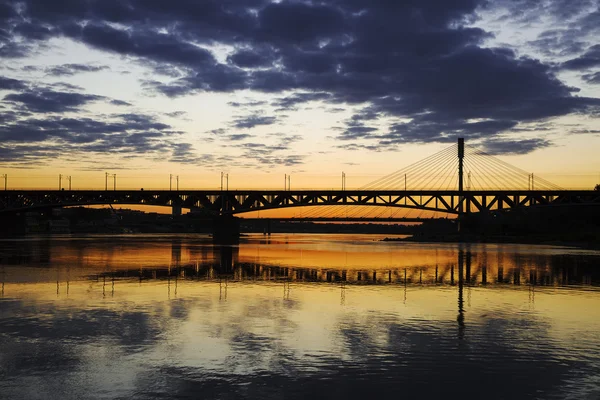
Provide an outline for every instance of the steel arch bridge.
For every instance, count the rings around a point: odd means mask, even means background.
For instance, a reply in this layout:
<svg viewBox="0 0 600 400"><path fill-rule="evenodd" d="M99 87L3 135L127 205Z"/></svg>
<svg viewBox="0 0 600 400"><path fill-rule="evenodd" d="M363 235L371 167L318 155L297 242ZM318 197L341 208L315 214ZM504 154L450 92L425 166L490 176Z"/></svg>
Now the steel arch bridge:
<svg viewBox="0 0 600 400"><path fill-rule="evenodd" d="M118 190L114 191L62 190L43 191L39 190L9 190L0 192L0 214L24 212L42 209L90 205L147 205L172 207L175 211L183 208L202 209L214 215L235 215L255 211L298 207L331 206L358 206L403 208L445 213L451 215L522 209L530 207L600 205L600 191L590 190L471 190L467 191L449 190L290 190L286 191L272 190L238 190L234 191L206 190Z"/></svg>

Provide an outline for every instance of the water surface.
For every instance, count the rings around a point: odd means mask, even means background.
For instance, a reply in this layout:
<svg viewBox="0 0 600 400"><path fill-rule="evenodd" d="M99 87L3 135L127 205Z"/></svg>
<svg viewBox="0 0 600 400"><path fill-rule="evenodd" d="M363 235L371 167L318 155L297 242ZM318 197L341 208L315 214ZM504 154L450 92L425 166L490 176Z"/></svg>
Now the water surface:
<svg viewBox="0 0 600 400"><path fill-rule="evenodd" d="M378 235L250 235L238 246L213 246L208 237L196 235L85 236L37 237L0 241L0 397L9 399L176 398L421 398L600 399L600 252L561 247L505 244L460 244L380 242Z"/></svg>

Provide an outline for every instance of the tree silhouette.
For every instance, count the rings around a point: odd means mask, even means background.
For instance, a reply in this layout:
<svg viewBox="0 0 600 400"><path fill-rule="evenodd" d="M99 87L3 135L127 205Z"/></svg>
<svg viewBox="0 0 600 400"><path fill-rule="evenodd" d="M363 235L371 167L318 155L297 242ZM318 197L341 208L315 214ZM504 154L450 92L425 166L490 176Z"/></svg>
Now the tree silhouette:
<svg viewBox="0 0 600 400"><path fill-rule="evenodd" d="M594 190L599 191L600 191L600 184L596 184L595 188L594 189Z"/></svg>

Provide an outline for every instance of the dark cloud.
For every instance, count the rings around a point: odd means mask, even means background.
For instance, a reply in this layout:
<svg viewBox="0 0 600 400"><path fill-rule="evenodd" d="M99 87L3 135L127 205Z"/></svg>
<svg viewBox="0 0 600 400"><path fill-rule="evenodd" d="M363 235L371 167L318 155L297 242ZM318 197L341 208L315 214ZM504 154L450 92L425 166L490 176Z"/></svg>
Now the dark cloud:
<svg viewBox="0 0 600 400"><path fill-rule="evenodd" d="M316 41L320 39L328 38L342 34L346 21L340 9L331 5L311 4L296 2L281 2L269 4L260 11L258 19L259 28L258 33L259 37L277 42L293 43L297 44Z"/></svg>
<svg viewBox="0 0 600 400"><path fill-rule="evenodd" d="M347 126L343 132L339 137L339 139L344 140L351 140L369 138L373 137L372 133L379 129L375 127L365 126L359 123L355 123Z"/></svg>
<svg viewBox="0 0 600 400"><path fill-rule="evenodd" d="M262 68L272 66L279 56L270 48L250 48L248 49L240 49L227 57L227 61L239 67L246 68Z"/></svg>
<svg viewBox="0 0 600 400"><path fill-rule="evenodd" d="M585 74L581 77L587 82L593 84L600 84L600 72L594 72L596 73Z"/></svg>
<svg viewBox="0 0 600 400"><path fill-rule="evenodd" d="M526 154L535 150L551 146L553 143L547 140L538 138L532 139L517 140L503 139L488 139L483 141L479 144L486 153L494 155L501 154Z"/></svg>
<svg viewBox="0 0 600 400"><path fill-rule="evenodd" d="M582 53L587 48L587 42L582 39L580 31L575 29L553 29L547 31L541 32L535 40L528 42L528 44L541 52L548 57L557 57L571 56Z"/></svg>
<svg viewBox="0 0 600 400"><path fill-rule="evenodd" d="M29 111L39 113L60 113L70 111L75 111L81 107L89 103L106 99L102 96L69 92L63 92L46 89L33 89L27 90L17 94L9 94L4 97L4 100L10 102L18 104Z"/></svg>
<svg viewBox="0 0 600 400"><path fill-rule="evenodd" d="M116 99L113 99L109 102L113 105L120 106L131 106L132 104L128 102Z"/></svg>
<svg viewBox="0 0 600 400"><path fill-rule="evenodd" d="M27 86L26 82L19 80L0 76L0 90L23 90L27 89L28 86Z"/></svg>
<svg viewBox="0 0 600 400"><path fill-rule="evenodd" d="M252 136L249 134L229 134L231 135L227 135L226 138L231 141L239 141L251 138Z"/></svg>
<svg viewBox="0 0 600 400"><path fill-rule="evenodd" d="M251 101L241 102L233 101L226 103L230 106L235 107L255 107L262 106L268 104L266 101Z"/></svg>
<svg viewBox="0 0 600 400"><path fill-rule="evenodd" d="M396 118L411 122L395 122L387 134L375 135L375 125L351 118L339 138L387 143L446 141L459 134L482 139L491 138L513 128L519 123L528 123L571 114L597 114L600 107L599 99L576 96L577 90L566 85L557 78L553 66L517 54L506 48L486 48L481 45L493 35L483 29L469 26L482 10L500 11L500 18L527 25L538 20L540 15L549 15L566 23L541 34L533 45L539 48L548 47L551 54L573 57L561 65L567 69L588 69L598 65L597 44L581 55L587 39L600 27L597 3L588 0L512 1L489 2L482 0L439 1L333 0L324 2L216 0L163 2L157 1L48 2L44 0L24 0L20 3L21 17L15 14L16 6L5 7L7 26L0 51L15 43L15 37L28 38L28 43L42 42L51 37L67 37L94 48L131 58L173 79L144 81L142 85L152 91L172 97L201 92L227 92L249 90L287 95L271 104L282 109L293 109L307 101L325 101L331 103L367 106L373 117L370 121ZM48 109L50 98L22 93L14 101L26 101L38 110ZM274 117L259 116L234 121L234 126L245 127L275 123ZM219 62L211 50L215 44L235 49L224 62ZM75 109L92 99L73 99Z"/></svg>
<svg viewBox="0 0 600 400"><path fill-rule="evenodd" d="M184 111L176 111L172 112L168 112L164 114L172 118L179 118L185 116L187 113Z"/></svg>
<svg viewBox="0 0 600 400"><path fill-rule="evenodd" d="M214 156L209 154L199 155L195 150L192 144L186 143L181 143L171 143L170 146L172 150L172 154L169 160L177 163L199 165L209 163L213 160Z"/></svg>
<svg viewBox="0 0 600 400"><path fill-rule="evenodd" d="M87 44L100 49L114 52L124 55L137 56L146 58L156 61L186 65L192 65L198 68L214 64L215 60L211 52L200 47L182 41L173 35L158 33L154 30L141 28L125 30L117 29L106 24L89 24L84 27L74 36Z"/></svg>
<svg viewBox="0 0 600 400"><path fill-rule="evenodd" d="M72 64L64 64L48 68L44 71L50 75L57 76L70 76L74 75L78 73L89 72L96 72L109 69L109 67L104 65L100 65Z"/></svg>
<svg viewBox="0 0 600 400"><path fill-rule="evenodd" d="M567 61L561 64L562 68L572 70L582 70L589 69L595 67L600 67L600 44L596 44L598 45L591 46L585 53L578 57Z"/></svg>
<svg viewBox="0 0 600 400"><path fill-rule="evenodd" d="M272 106L277 107L282 110L291 110L295 109L297 105L305 103L312 101L326 101L332 99L333 96L329 93L321 92L299 92L292 95L274 100L271 104Z"/></svg>
<svg viewBox="0 0 600 400"><path fill-rule="evenodd" d="M272 167L280 165L287 166L292 166L302 164L304 160L305 156L296 154L288 154L293 144L301 140L301 136L297 135L289 135L278 133L266 135L275 139L275 143L269 144L262 142L241 142L244 140L251 139L250 135L245 135L231 134L226 136L230 139L229 147L239 149L242 151L241 159L245 160L248 166L259 164Z"/></svg>
<svg viewBox="0 0 600 400"><path fill-rule="evenodd" d="M432 142L455 142L458 137L464 137L468 140L473 140L493 136L498 133L509 130L516 126L518 122L509 120L493 120L470 122L462 120L449 121L447 120L435 120L430 117L424 117L416 118L409 122L392 124L388 133L377 138L384 140L389 144Z"/></svg>
<svg viewBox="0 0 600 400"><path fill-rule="evenodd" d="M188 162L192 160L197 163L207 160L206 156L201 159L194 153L191 145L176 139L182 132L174 131L171 126L160 122L150 115L132 114L109 115L103 120L84 118L47 117L43 119L32 118L22 119L13 119L0 127L0 142L3 143L0 149L0 160L14 164L38 164L51 157L57 157L67 154L93 153L106 154L119 154L124 157L161 155L162 159L169 156L172 162ZM98 164L96 169L103 169L102 165Z"/></svg>
<svg viewBox="0 0 600 400"><path fill-rule="evenodd" d="M277 118L272 116L255 115L245 116L237 117L232 123L233 128L253 128L257 126L264 125L271 125L277 122Z"/></svg>

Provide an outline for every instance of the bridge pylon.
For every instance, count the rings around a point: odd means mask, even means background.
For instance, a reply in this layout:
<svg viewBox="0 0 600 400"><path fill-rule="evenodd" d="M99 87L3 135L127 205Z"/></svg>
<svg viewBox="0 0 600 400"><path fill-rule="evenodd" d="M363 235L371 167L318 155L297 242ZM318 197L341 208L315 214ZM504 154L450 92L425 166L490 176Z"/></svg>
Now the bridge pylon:
<svg viewBox="0 0 600 400"><path fill-rule="evenodd" d="M463 186L464 178L464 171L463 173L464 165L464 138L458 138L458 190L459 194L458 221L458 231L461 232L461 225L464 213L464 190Z"/></svg>

